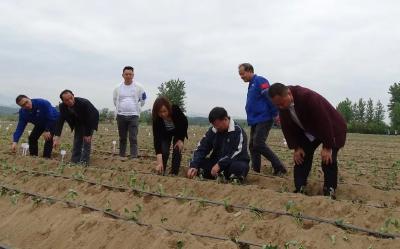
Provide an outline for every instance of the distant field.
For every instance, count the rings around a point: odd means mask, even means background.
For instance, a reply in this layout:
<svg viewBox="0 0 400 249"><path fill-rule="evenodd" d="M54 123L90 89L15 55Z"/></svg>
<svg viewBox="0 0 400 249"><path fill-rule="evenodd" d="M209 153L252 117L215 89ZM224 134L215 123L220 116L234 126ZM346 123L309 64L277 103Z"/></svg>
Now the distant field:
<svg viewBox="0 0 400 249"><path fill-rule="evenodd" d="M10 153L11 136L16 124L2 121L0 129L0 184L6 188L0 188L0 244L8 245L12 248L259 248L263 245L269 249L276 245L280 248L351 248L378 249L399 248L399 239L380 238L358 230L362 228L400 237L400 136L390 136L349 134L345 148L339 152L339 169L340 181L336 201L320 195L323 175L319 165L319 150L315 155L315 160L307 191L310 195L293 194L292 153L284 146L282 132L277 129L272 130L268 143L289 168L289 174L284 177L272 177L270 163L265 160L261 175L251 173L244 185L197 179L191 180L185 178L186 168L192 152L208 127L189 127L189 139L186 143L179 177L155 175L153 171L155 161L152 141L151 126L141 126L139 133L140 158L136 160L121 161L113 153L112 140L118 141L116 125L102 124L95 135L91 165L87 168L61 163L60 151L54 151L52 160L22 156L20 151L16 154ZM67 162L70 155L72 137L66 124L62 140L62 149L67 150ZM28 126L21 142L25 142L32 127ZM357 229L342 229L347 225L354 225ZM27 192L39 195L35 197L27 195ZM45 198L57 198L56 203ZM218 239L200 235L212 235ZM167 198L166 194L177 198Z"/></svg>

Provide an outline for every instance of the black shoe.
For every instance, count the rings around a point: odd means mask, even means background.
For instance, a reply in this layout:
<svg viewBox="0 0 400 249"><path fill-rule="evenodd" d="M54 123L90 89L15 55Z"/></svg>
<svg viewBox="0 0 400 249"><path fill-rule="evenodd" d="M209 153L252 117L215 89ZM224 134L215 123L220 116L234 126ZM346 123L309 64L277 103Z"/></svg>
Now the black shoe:
<svg viewBox="0 0 400 249"><path fill-rule="evenodd" d="M324 186L323 191L324 196L329 196L332 200L336 200L336 190L332 187L329 188L329 190L326 186L325 188Z"/></svg>
<svg viewBox="0 0 400 249"><path fill-rule="evenodd" d="M283 166L279 169L274 169L273 174L275 176L279 176L286 175L287 173L287 169Z"/></svg>
<svg viewBox="0 0 400 249"><path fill-rule="evenodd" d="M240 185L244 183L245 179L243 176L239 176L231 175L229 178L230 182L234 184Z"/></svg>
<svg viewBox="0 0 400 249"><path fill-rule="evenodd" d="M296 188L293 193L300 193L306 195L307 195L306 188L305 190L306 186L301 186L300 188Z"/></svg>

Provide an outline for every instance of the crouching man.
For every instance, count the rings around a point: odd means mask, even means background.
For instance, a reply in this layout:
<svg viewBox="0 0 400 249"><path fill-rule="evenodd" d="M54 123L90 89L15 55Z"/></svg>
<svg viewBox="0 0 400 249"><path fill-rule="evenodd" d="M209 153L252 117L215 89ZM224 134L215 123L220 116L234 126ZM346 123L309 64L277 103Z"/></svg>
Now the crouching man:
<svg viewBox="0 0 400 249"><path fill-rule="evenodd" d="M192 161L190 163L190 168L187 173L187 178L192 178L200 174L200 168L202 171L202 177L209 179L215 179L219 174L223 174L225 178L230 180L237 179L242 182L248 174L249 168L249 157L247 147L247 136L244 130L229 117L226 110L221 107L214 107L209 114L209 121L212 125L201 140L193 155Z"/></svg>

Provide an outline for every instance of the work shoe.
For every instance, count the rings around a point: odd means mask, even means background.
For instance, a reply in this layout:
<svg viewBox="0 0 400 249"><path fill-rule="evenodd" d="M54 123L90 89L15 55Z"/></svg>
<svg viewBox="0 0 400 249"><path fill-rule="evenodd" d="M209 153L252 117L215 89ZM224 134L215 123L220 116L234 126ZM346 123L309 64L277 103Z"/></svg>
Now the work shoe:
<svg viewBox="0 0 400 249"><path fill-rule="evenodd" d="M279 169L274 169L273 174L275 176L279 176L286 175L287 173L287 168L286 170L285 166L281 165L283 166Z"/></svg>

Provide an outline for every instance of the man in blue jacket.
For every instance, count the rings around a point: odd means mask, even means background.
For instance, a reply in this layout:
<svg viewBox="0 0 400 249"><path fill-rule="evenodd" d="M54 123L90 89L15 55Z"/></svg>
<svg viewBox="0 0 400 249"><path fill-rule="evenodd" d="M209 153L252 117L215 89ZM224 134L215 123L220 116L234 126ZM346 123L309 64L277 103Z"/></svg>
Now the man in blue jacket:
<svg viewBox="0 0 400 249"><path fill-rule="evenodd" d="M254 67L249 63L244 63L239 65L239 74L243 81L249 83L248 89L246 106L247 120L248 124L251 128L249 146L252 162L253 171L260 172L261 166L261 155L271 162L273 169L273 174L276 175L286 174L287 171L283 164L272 150L267 146L266 141L270 130L278 113L277 108L273 105L268 96L268 89L270 85L267 79L261 76L254 74Z"/></svg>
<svg viewBox="0 0 400 249"><path fill-rule="evenodd" d="M53 146L53 136L56 122L59 116L59 114L55 107L52 106L50 102L44 99L31 99L24 95L20 95L16 97L16 102L21 108L19 112L19 121L13 136L12 151L15 152L17 148L17 144L25 129L27 123L32 123L34 127L30 134L28 139L29 143L29 151L31 156L38 156L38 139L40 138L41 134L45 140L43 155L46 158L50 158Z"/></svg>
<svg viewBox="0 0 400 249"><path fill-rule="evenodd" d="M199 174L199 170L203 169L203 178L214 179L222 172L226 179L238 179L239 181L243 181L249 170L249 158L247 148L247 137L245 131L229 117L226 110L221 107L214 107L209 114L209 121L212 125L203 137L193 155L193 157L190 163L190 168L187 173L187 178L192 178ZM207 158L207 157L211 151L211 155Z"/></svg>

